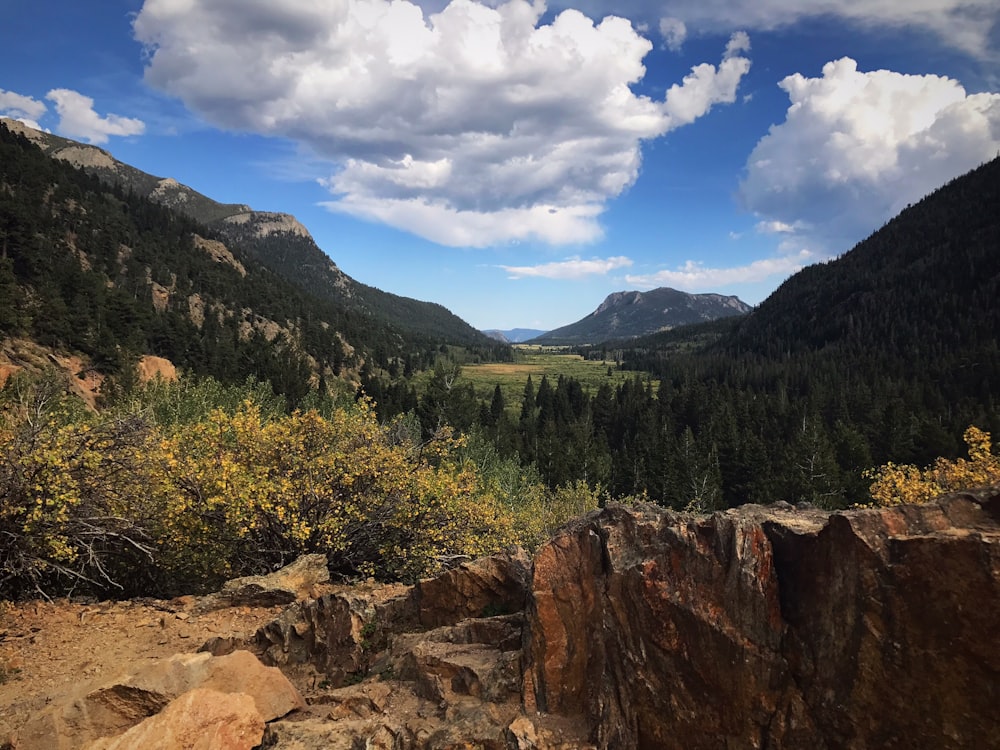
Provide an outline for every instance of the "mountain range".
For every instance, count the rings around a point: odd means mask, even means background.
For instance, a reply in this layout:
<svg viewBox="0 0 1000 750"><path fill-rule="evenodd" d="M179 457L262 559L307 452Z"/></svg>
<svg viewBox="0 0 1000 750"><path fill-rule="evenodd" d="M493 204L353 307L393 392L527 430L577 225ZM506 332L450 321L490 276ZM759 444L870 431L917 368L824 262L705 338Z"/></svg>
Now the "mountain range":
<svg viewBox="0 0 1000 750"><path fill-rule="evenodd" d="M279 392L300 395L319 379L343 376L357 384L365 367L393 374L429 367L445 344L459 344L483 359L511 357L507 345L473 329L443 307L386 293L344 275L293 216L218 203L168 178L155 177L120 162L105 151L5 121L0 126L0 332L5 343L18 338L88 356L92 372L117 373L138 354L158 355L189 371L232 381L252 376L275 379ZM709 347L711 359L699 359L698 369L709 363L728 379L734 356L754 356L753 389L774 385L760 362L779 364L784 377L801 364L803 383L814 381L819 361L840 363L826 381L853 380L862 372L892 379L894 394L879 396L880 401L922 399L941 411L931 391L944 395L957 421L993 408L992 373L999 372L996 331L1000 329L1000 269L997 265L1000 161L995 160L955 180L905 211L841 258L803 269L753 310L734 296L688 294L671 289L614 293L584 320L531 338L541 344L581 344L615 340L635 368L655 372L675 367L674 354ZM512 342L539 332L519 329L500 333ZM688 324L714 320L694 329L690 343L684 339ZM871 382L850 387L863 393Z"/></svg>
<svg viewBox="0 0 1000 750"><path fill-rule="evenodd" d="M646 291L623 291L610 294L595 311L579 321L532 338L532 343L551 345L591 344L642 336L683 326L747 314L752 308L734 296L714 294L690 294L670 288L664 287Z"/></svg>
<svg viewBox="0 0 1000 750"><path fill-rule="evenodd" d="M464 340L465 357L512 358L510 347L471 329L438 306L384 294L344 277L293 218L213 202L167 180L133 175L101 151L52 140L50 146L100 164L80 167L46 155L25 136L0 127L0 380L19 362L6 354L22 340L44 348L42 359L69 352L87 361L78 378L96 373L127 381L140 354L161 356L188 372L234 384L256 376L296 406L326 378L361 384L381 404L417 414L426 432L445 421L460 431L478 424L503 453L535 467L552 487L580 479L579 470L617 496L645 494L659 502L684 508L695 486L703 508L787 498L837 504L864 497L864 470L888 461L925 465L938 456L957 456L968 425L1000 434L1000 304L1000 158L962 176L910 207L842 257L798 272L752 311L734 297L686 294L668 289L614 294L582 321L536 338L539 343L606 341L583 355L604 361L607 346L620 368L648 373L651 380L602 385L592 396L570 377L539 381L537 394L525 386L518 421L506 420L505 393L484 404L469 381L458 386L439 358ZM435 369L424 393L410 374ZM663 312L678 309L682 318L665 324ZM381 396L367 386L381 381Z"/></svg>

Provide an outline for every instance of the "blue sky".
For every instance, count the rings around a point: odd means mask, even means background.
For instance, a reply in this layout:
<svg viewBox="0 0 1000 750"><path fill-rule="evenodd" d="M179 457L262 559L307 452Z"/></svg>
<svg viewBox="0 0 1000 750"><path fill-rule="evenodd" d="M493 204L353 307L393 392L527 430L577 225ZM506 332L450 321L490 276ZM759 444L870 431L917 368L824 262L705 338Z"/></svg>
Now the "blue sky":
<svg viewBox="0 0 1000 750"><path fill-rule="evenodd" d="M0 114L102 147L144 171L178 180L217 200L295 214L342 270L358 280L392 292L441 303L478 328L555 328L588 315L610 292L668 286L695 292L732 293L755 305L799 267L842 254L910 202L1000 152L1000 6L993 0L617 0L475 2L471 0L107 0L91 3L44 1L5 7L0 28Z"/></svg>

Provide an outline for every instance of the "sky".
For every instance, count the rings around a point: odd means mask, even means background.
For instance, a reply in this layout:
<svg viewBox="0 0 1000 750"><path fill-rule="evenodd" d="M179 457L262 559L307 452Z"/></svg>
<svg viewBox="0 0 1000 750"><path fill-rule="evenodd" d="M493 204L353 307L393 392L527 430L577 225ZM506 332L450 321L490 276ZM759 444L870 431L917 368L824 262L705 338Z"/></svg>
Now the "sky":
<svg viewBox="0 0 1000 750"><path fill-rule="evenodd" d="M0 115L97 146L146 172L175 179L214 199L294 214L346 274L383 290L442 304L477 328L556 328L586 317L611 292L667 286L691 292L733 294L756 305L797 269L839 256L921 196L1000 153L1000 4L993 0L810 0L424 0L44 0L7 4L0 16Z"/></svg>

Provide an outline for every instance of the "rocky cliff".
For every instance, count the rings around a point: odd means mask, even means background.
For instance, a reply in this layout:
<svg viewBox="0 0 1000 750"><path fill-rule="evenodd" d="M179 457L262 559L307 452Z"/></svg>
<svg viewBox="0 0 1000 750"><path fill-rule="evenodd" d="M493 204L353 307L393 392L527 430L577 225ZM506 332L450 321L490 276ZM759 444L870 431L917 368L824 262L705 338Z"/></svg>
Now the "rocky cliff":
<svg viewBox="0 0 1000 750"><path fill-rule="evenodd" d="M249 740L224 747L315 748L771 748L984 748L1000 746L1000 653L994 646L1000 620L1000 491L948 496L928 505L840 512L752 506L707 516L677 514L654 506L610 507L569 524L531 559L520 553L468 563L418 585L318 591L315 577L278 618L246 639L211 638L202 648L206 675L218 659L248 651L289 678L300 694L270 713L251 714ZM217 680L157 692L156 710L119 710L116 726L140 736L142 725L167 712L177 733L177 717L214 715L199 708L200 695L243 694L243 686ZM275 602L264 579L238 585L192 605L190 624L203 612L252 604L247 595ZM28 721L23 747L45 747L44 722ZM90 695L130 696L128 688L105 685L90 688ZM45 715L71 716L82 704L78 695L66 710L49 705ZM285 578L279 587L288 601L297 587Z"/></svg>
<svg viewBox="0 0 1000 750"><path fill-rule="evenodd" d="M542 711L580 717L600 748L946 748L995 747L1000 740L1000 657L992 636L1000 625L1000 496L952 496L932 505L835 513L752 507L706 517L679 516L656 508L612 508L577 522L540 551L535 560L527 626L525 704Z"/></svg>

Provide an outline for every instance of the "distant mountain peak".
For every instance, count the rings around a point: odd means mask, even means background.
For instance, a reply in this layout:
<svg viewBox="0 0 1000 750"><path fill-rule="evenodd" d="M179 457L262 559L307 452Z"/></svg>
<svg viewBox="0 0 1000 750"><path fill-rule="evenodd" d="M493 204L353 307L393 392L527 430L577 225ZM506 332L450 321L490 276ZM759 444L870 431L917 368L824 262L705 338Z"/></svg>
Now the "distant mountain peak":
<svg viewBox="0 0 1000 750"><path fill-rule="evenodd" d="M499 329L490 329L481 331L486 335L495 340L505 343L521 343L535 338L546 333L546 331L537 329L516 328L503 330Z"/></svg>
<svg viewBox="0 0 1000 750"><path fill-rule="evenodd" d="M635 291L623 291L610 294L606 298L590 316L598 316L607 311L633 304L641 303L643 299L643 292Z"/></svg>
<svg viewBox="0 0 1000 750"><path fill-rule="evenodd" d="M628 338L646 335L680 326L745 314L752 308L735 296L728 296L715 293L692 294L666 287L645 291L620 291L608 295L595 311L576 323L554 330L535 339L538 343L567 344L599 343L612 338Z"/></svg>

